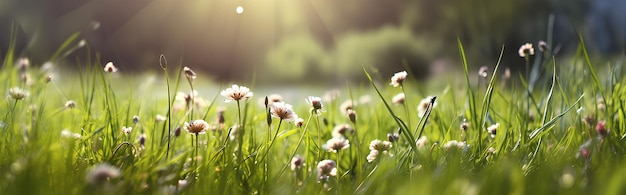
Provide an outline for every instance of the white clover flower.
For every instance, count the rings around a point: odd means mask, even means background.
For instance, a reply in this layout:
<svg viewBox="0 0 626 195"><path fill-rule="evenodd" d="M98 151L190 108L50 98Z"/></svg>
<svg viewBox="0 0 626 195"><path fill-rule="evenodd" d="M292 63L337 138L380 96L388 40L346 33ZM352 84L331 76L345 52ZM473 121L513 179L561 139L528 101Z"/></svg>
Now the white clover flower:
<svg viewBox="0 0 626 195"><path fill-rule="evenodd" d="M108 62L104 67L104 71L109 73L113 73L118 71L117 67L112 63L114 62Z"/></svg>
<svg viewBox="0 0 626 195"><path fill-rule="evenodd" d="M392 103L395 104L403 104L405 100L405 94L403 93L399 93L392 98Z"/></svg>
<svg viewBox="0 0 626 195"><path fill-rule="evenodd" d="M427 111L432 100L436 96L429 96L421 100L417 108L419 117L423 117L426 112ZM437 102L435 101L431 109L435 107L437 104Z"/></svg>
<svg viewBox="0 0 626 195"><path fill-rule="evenodd" d="M283 102L274 102L270 108L271 116L282 120L286 120L289 121L294 120L298 118L297 114L293 111L292 106Z"/></svg>
<svg viewBox="0 0 626 195"><path fill-rule="evenodd" d="M199 119L197 120L190 122L192 123L185 122L184 127L185 130L191 134L205 134L208 129L209 126L208 123L203 120Z"/></svg>
<svg viewBox="0 0 626 195"><path fill-rule="evenodd" d="M225 102L238 101L239 101L245 98L249 98L253 96L253 94L254 93L250 92L250 89L244 86L239 86L235 84L230 88L224 89L226 90L221 91L221 95L225 97L227 97L226 98Z"/></svg>
<svg viewBox="0 0 626 195"><path fill-rule="evenodd" d="M397 87L401 85L406 79L407 75L408 75L406 71L401 71L396 73L392 76L390 85L394 86L392 87Z"/></svg>
<svg viewBox="0 0 626 195"><path fill-rule="evenodd" d="M323 146L323 148L327 149L330 152L336 153L340 151L341 150L348 148L350 145L348 140L342 137L336 137L329 139Z"/></svg>
<svg viewBox="0 0 626 195"><path fill-rule="evenodd" d="M326 159L319 162L317 166L318 180L319 181L323 180L327 180L330 176L337 176L337 170L335 161Z"/></svg>
<svg viewBox="0 0 626 195"><path fill-rule="evenodd" d="M527 57L533 55L534 55L534 49L531 43L527 43L523 45L519 48L518 54L519 52L520 57Z"/></svg>

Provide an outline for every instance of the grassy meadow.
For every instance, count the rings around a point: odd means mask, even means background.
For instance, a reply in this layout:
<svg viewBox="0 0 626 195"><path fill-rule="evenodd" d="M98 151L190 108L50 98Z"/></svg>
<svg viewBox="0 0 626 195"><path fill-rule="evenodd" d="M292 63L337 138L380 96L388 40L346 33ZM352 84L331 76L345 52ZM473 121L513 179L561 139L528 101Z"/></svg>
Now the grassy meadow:
<svg viewBox="0 0 626 195"><path fill-rule="evenodd" d="M257 92L254 82L238 83L208 84L190 68L161 58L161 64L154 64L154 76L129 75L117 70L113 64L89 55L78 61L85 65L72 72L52 72L17 58L10 50L5 56L0 72L5 100L0 105L3 115L0 119L0 189L3 194L331 194L620 194L626 193L626 154L625 89L621 63L609 64L597 69L582 43L570 59L556 59L550 56L549 48L521 51L520 61L526 61L529 74L505 71L503 64L492 64L478 72L466 63L463 46L459 41L459 79L442 82L419 82L411 74L381 75L366 65L360 72L370 81L359 85L349 85L336 89L329 87L326 92L299 90L300 94L289 96L278 94L269 87Z"/></svg>

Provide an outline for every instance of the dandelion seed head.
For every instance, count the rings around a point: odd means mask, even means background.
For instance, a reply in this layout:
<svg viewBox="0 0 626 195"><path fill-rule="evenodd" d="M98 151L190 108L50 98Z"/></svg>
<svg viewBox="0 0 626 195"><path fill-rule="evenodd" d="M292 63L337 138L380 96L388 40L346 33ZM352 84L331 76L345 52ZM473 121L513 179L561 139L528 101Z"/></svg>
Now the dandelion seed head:
<svg viewBox="0 0 626 195"><path fill-rule="evenodd" d="M391 78L391 82L390 85L394 86L392 87L397 87L401 85L406 79L407 75L408 75L406 71L396 72Z"/></svg>
<svg viewBox="0 0 626 195"><path fill-rule="evenodd" d="M518 52L520 56L521 57L525 58L526 57L530 57L528 56L534 55L534 49L531 43L526 43L520 47Z"/></svg>
<svg viewBox="0 0 626 195"><path fill-rule="evenodd" d="M189 123L187 122L185 122L184 127L185 130L191 134L205 134L209 127L209 124L203 120L199 119L197 120L195 120Z"/></svg>
<svg viewBox="0 0 626 195"><path fill-rule="evenodd" d="M254 93L250 92L250 89L244 86L232 85L233 86L222 91L221 90L221 95L225 97L226 98L225 102L235 101L239 101L245 98L245 99L249 98L253 96L253 94Z"/></svg>
<svg viewBox="0 0 626 195"><path fill-rule="evenodd" d="M117 67L112 63L114 62L110 62L106 63L104 67L104 71L109 73L113 73L118 71Z"/></svg>

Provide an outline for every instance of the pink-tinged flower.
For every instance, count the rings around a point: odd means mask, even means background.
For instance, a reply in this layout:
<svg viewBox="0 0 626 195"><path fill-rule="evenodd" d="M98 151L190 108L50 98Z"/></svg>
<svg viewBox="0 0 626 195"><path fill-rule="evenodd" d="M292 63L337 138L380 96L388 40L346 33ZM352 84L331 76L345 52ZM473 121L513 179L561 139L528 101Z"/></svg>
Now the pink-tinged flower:
<svg viewBox="0 0 626 195"><path fill-rule="evenodd" d="M207 131L209 126L208 123L203 120L199 119L199 120L192 121L191 123L185 122L184 127L185 130L191 134L202 134L206 133L206 129Z"/></svg>
<svg viewBox="0 0 626 195"><path fill-rule="evenodd" d="M534 49L531 43L527 43L523 45L519 48L518 54L519 52L520 57L528 57L532 55L534 55Z"/></svg>
<svg viewBox="0 0 626 195"><path fill-rule="evenodd" d="M326 180L330 177L333 176L337 176L337 170L335 161L326 159L328 160L323 160L318 163L317 168L318 177L318 181Z"/></svg>
<svg viewBox="0 0 626 195"><path fill-rule="evenodd" d="M396 73L392 76L390 85L394 86L392 87L397 87L401 85L406 79L407 75L408 75L406 71L401 71Z"/></svg>
<svg viewBox="0 0 626 195"><path fill-rule="evenodd" d="M341 150L348 148L350 145L348 140L342 137L334 137L327 141L325 145L323 147L327 149L330 152L336 153L340 151Z"/></svg>
<svg viewBox="0 0 626 195"><path fill-rule="evenodd" d="M282 120L286 120L289 121L294 120L298 118L298 116L293 110L291 105L283 102L276 102L271 105L270 110L272 117L278 118Z"/></svg>
<svg viewBox="0 0 626 195"><path fill-rule="evenodd" d="M224 89L221 93L222 96L226 97L225 103L226 102L235 101L239 101L245 98L249 98L253 96L253 94L254 93L250 92L250 89L244 86L239 86L235 84L230 88Z"/></svg>
<svg viewBox="0 0 626 195"><path fill-rule="evenodd" d="M371 142L369 148L371 150L385 151L390 150L388 149L392 148L392 143L388 141L383 141L376 139L372 141Z"/></svg>
<svg viewBox="0 0 626 195"><path fill-rule="evenodd" d="M105 72L113 73L118 71L117 67L112 63L114 62L107 62L109 63L105 64L104 69Z"/></svg>
<svg viewBox="0 0 626 195"><path fill-rule="evenodd" d="M596 130L597 134L601 137L606 137L610 131L606 126L606 121L602 120L603 121L599 121L596 126Z"/></svg>

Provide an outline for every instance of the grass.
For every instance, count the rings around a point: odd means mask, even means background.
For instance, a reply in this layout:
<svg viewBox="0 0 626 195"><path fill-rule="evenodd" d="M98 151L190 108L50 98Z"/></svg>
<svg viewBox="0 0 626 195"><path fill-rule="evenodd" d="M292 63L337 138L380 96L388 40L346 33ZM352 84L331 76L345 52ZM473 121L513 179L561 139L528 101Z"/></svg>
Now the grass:
<svg viewBox="0 0 626 195"><path fill-rule="evenodd" d="M204 86L191 78L185 83L180 64L168 64L164 56L160 57L163 74L158 77L131 76L103 71L101 59L86 56L84 69L76 70L77 77L58 76L49 83L45 79L49 72L32 67L25 69L15 65L14 51L7 52L0 74L1 88L8 93L0 108L5 114L0 127L0 191L9 194L128 194L135 193L158 194L295 194L382 194L461 194L623 194L626 190L623 184L626 180L624 130L626 88L621 73L622 64L610 65L606 74L599 74L582 44L570 61L561 62L545 53L542 61L533 63L546 73L529 88L526 76L505 78L500 73L500 62L490 67L490 77L484 79L470 72L463 46L459 41L460 64L465 76L463 85L441 82L433 86L424 86L413 79L411 74L397 89L388 85L389 76L372 74L364 67L364 73L371 85L349 86L338 97L323 100L325 112L314 112L304 99L284 99L304 121L300 127L292 121L269 117L271 109L255 101L270 95L273 90L255 91L252 98L224 104L217 91L224 89L212 85ZM349 124L357 132L343 134L351 146L335 153L328 150L327 140L331 139L333 128L343 124ZM367 162L371 140L385 140L395 132L401 137L387 149L380 149L377 159ZM194 120L206 120L210 126L205 134L190 134L182 130L185 123ZM336 162L336 175L329 172L324 179L319 179L318 162L328 159ZM353 102L357 120L351 121L339 106L345 100ZM193 88L208 96L195 95L195 103L187 104L176 92L188 93ZM427 99L426 112L421 117L415 108L427 95L435 95L435 99ZM14 87L18 87L30 93L25 99L17 98L8 92ZM407 98L404 105L391 103L390 98L403 91ZM294 156L303 157L301 167L293 172L290 167ZM64 103L70 100L77 102L75 108L65 107ZM495 134L488 132L486 128L499 123ZM122 126L134 128L129 134L122 133ZM30 74L30 81L21 80L23 74ZM324 96L313 92L299 96ZM460 127L463 122L470 123L465 131ZM372 97L370 101L358 101L364 96ZM165 116L165 121L157 120L157 115ZM140 137L143 133L146 141L141 145ZM223 124L218 120L223 115Z"/></svg>

